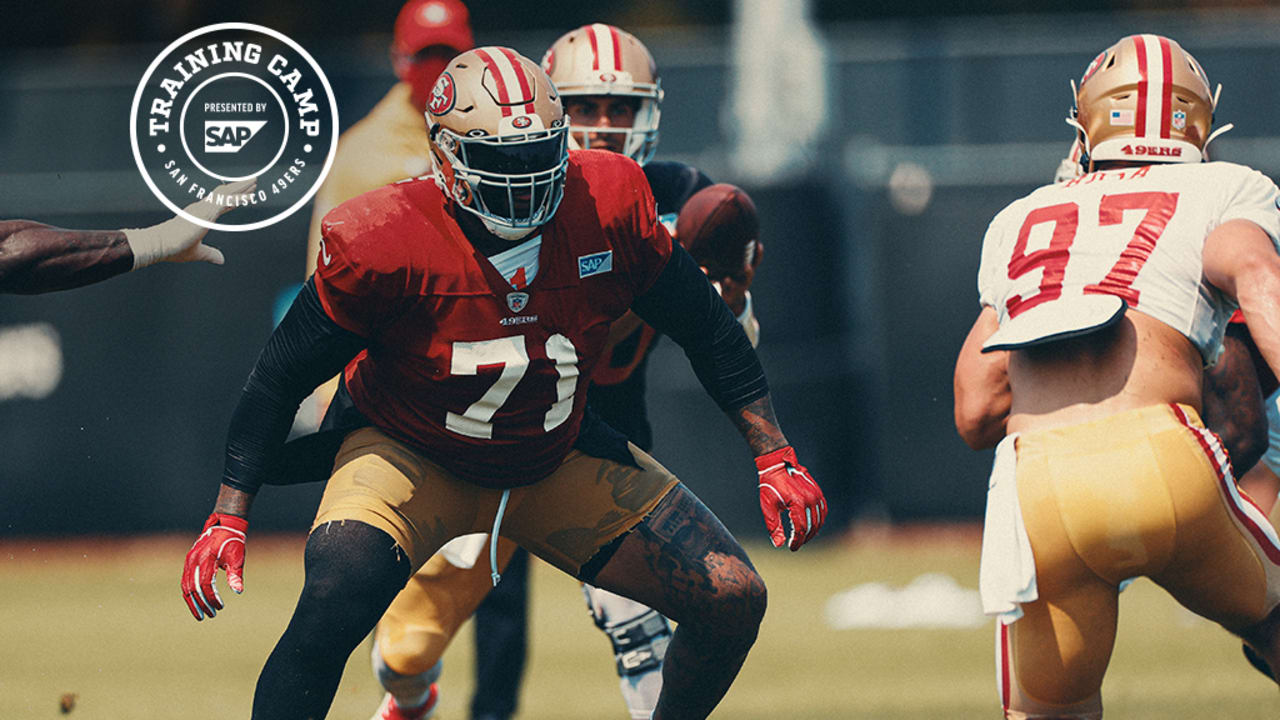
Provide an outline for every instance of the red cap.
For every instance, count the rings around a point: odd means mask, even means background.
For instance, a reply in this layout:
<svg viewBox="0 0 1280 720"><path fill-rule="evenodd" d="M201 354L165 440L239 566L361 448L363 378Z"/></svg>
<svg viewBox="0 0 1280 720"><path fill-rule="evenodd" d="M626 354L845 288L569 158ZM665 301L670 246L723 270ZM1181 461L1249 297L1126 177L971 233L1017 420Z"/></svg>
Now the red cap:
<svg viewBox="0 0 1280 720"><path fill-rule="evenodd" d="M394 36L391 48L392 54L409 57L426 48L435 45L444 45L460 53L475 47L467 7L458 0L409 0L400 11L394 24Z"/></svg>

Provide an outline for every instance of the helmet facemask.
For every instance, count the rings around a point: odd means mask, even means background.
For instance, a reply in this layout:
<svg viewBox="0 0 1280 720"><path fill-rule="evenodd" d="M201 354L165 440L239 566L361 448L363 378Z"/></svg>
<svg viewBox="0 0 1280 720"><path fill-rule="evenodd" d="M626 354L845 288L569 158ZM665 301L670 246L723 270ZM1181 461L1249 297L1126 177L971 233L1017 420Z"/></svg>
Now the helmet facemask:
<svg viewBox="0 0 1280 720"><path fill-rule="evenodd" d="M427 104L426 115L435 181L455 205L480 219L490 233L507 240L517 240L552 219L562 199L568 166L568 125L556 88L537 65L507 48L491 47L474 49L453 59L438 79Z"/></svg>
<svg viewBox="0 0 1280 720"><path fill-rule="evenodd" d="M576 97L604 99L618 97L635 99L636 103L633 124L629 127L605 127L590 125L576 125L571 123L569 129L576 147L590 148L590 134L616 134L621 136L621 152L643 166L655 155L659 137L660 105L662 94L659 80L652 83L631 83L627 73L619 73L627 78L614 83L589 85L573 84L563 87L558 86L566 105Z"/></svg>
<svg viewBox="0 0 1280 720"><path fill-rule="evenodd" d="M458 206L480 218L492 233L508 239L517 239L551 219L561 201L568 162L567 130L565 126L510 136L464 136L438 125L433 130L434 144L449 162L453 174L452 195ZM444 187L449 187L437 164L437 177Z"/></svg>

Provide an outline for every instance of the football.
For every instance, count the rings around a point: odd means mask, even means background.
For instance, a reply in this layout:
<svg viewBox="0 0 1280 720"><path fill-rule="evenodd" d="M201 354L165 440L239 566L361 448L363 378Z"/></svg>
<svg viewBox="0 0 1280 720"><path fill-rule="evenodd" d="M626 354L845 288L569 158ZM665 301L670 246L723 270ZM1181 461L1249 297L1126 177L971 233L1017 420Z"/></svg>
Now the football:
<svg viewBox="0 0 1280 720"><path fill-rule="evenodd" d="M677 222L677 238L712 278L731 277L738 278L743 275L744 267L755 264L759 226L755 205L743 190L733 185L721 183L709 186L694 194L681 209Z"/></svg>

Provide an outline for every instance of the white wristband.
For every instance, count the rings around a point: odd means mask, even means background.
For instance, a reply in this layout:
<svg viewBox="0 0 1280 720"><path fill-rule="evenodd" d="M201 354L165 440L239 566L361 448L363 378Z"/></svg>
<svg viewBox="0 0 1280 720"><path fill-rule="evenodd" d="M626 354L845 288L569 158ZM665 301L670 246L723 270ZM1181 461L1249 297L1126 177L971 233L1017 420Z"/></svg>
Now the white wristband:
<svg viewBox="0 0 1280 720"><path fill-rule="evenodd" d="M158 262L166 256L167 237L171 236L174 229L171 223L181 220L177 216L165 222L145 228L130 228L122 229L131 248L134 258L133 270L136 270Z"/></svg>

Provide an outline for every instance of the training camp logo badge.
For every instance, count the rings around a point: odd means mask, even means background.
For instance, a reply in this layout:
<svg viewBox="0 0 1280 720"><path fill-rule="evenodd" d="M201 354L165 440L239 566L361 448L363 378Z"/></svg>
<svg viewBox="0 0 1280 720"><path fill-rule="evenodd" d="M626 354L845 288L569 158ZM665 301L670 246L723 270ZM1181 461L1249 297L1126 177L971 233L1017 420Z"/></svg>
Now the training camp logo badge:
<svg viewBox="0 0 1280 720"><path fill-rule="evenodd" d="M176 40L154 59L136 88L129 123L133 154L142 176L156 197L171 210L206 228L236 231L254 230L280 221L306 204L318 189L332 163L338 139L338 114L333 92L319 64L300 46L282 33L249 23L221 23L200 28ZM183 207L208 196L216 203L250 206L212 222L185 213ZM250 194L224 196L213 191L222 184L255 179L257 189Z"/></svg>

